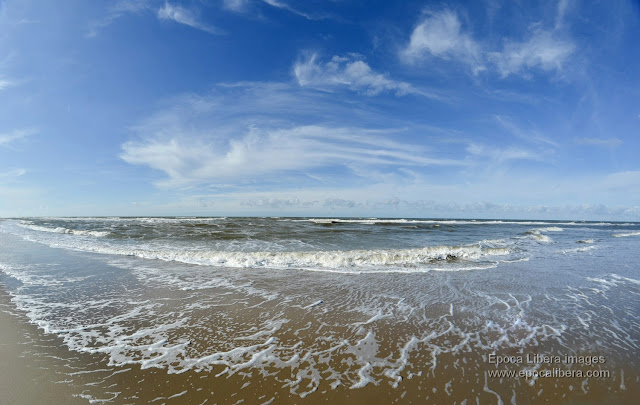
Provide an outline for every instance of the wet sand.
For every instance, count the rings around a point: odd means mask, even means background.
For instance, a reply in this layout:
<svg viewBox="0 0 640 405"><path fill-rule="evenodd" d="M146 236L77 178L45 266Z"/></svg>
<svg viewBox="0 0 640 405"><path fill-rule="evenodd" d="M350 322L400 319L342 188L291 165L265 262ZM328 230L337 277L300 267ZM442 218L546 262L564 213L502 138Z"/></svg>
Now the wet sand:
<svg viewBox="0 0 640 405"><path fill-rule="evenodd" d="M292 368L289 376L286 370L266 367L260 371L248 368L220 375L228 368L222 364L207 369L193 369L177 374L168 374L165 368L141 369L140 365L110 366L106 355L70 352L64 345L61 338L44 334L35 326L27 323L25 317L13 308L6 293L2 292L0 299L3 310L0 314L0 365L0 404L66 403L117 403L260 404L264 403L289 404L349 403L364 404L413 403L473 403L498 403L499 398L505 403L602 403L635 404L640 396L637 372L627 367L625 382L620 379L620 369L610 369L611 377L584 382L584 378L543 378L533 383L529 380L514 378L491 378L486 373L492 369L519 370L520 366L490 365L480 352L455 351L439 354L434 364L433 347L456 347L449 334L416 345L409 363L396 375L397 388L392 379L374 378L362 388L343 384L333 387L325 380L317 384ZM411 326L396 322L396 327L379 330L377 357L393 356L398 348L384 342L394 342L394 337L409 332L396 329ZM292 319L287 332L277 335L281 342L300 340L311 347L316 334L290 333L309 322L309 314L298 311L298 320ZM343 353L331 359L332 373L339 372L341 363L347 371L354 355ZM533 353L550 353L554 350L552 344L528 348ZM316 367L321 374L330 370L319 361ZM497 351L501 355L519 355L514 351L510 353ZM199 341L198 345L206 345L207 341ZM585 372L591 367L581 367Z"/></svg>
<svg viewBox="0 0 640 405"><path fill-rule="evenodd" d="M66 384L59 382L63 379L55 370L55 365L53 359L47 357L38 340L42 333L37 327L28 323L23 314L19 313L13 308L8 295L0 285L0 404L86 404L86 401L73 396L74 390ZM64 353L67 348L61 348Z"/></svg>

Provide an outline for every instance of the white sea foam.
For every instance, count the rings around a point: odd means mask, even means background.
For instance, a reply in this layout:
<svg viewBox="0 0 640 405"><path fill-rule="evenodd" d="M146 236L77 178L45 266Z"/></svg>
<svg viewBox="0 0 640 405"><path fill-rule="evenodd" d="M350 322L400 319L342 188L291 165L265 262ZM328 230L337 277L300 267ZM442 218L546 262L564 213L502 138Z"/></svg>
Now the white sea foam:
<svg viewBox="0 0 640 405"><path fill-rule="evenodd" d="M41 217L37 219L52 221L62 221L85 222L116 222L129 223L133 222L160 223L172 223L195 222L208 222L223 221L227 219L227 217Z"/></svg>
<svg viewBox="0 0 640 405"><path fill-rule="evenodd" d="M637 285L640 285L640 280L624 277L614 273L612 273L602 277L587 277L587 280L597 283L603 286L607 290L612 287L615 287L623 283L629 283Z"/></svg>
<svg viewBox="0 0 640 405"><path fill-rule="evenodd" d="M520 258L512 260L504 260L504 263L513 263L524 262L528 262L530 259L530 257L524 257Z"/></svg>
<svg viewBox="0 0 640 405"><path fill-rule="evenodd" d="M375 381L370 375L372 369L372 365L367 362L359 371L358 369L358 374L359 380L350 387L350 389L354 389L361 388L367 385L372 382L375 383Z"/></svg>
<svg viewBox="0 0 640 405"><path fill-rule="evenodd" d="M628 282L636 285L640 285L640 280L630 278L621 276L617 274L613 273L609 275L614 279L619 280L626 282Z"/></svg>
<svg viewBox="0 0 640 405"><path fill-rule="evenodd" d="M494 220L473 220L451 219L410 219L396 218L392 219L364 218L347 219L343 218L309 218L307 219L279 219L279 221L288 222L309 222L321 224L342 223L369 224L383 224L387 223L391 224L414 223L456 225L502 225L500 224L531 226L532 225L552 225L551 227L545 228L547 231L556 232L564 231L556 225L571 226L623 226L636 225L632 223L600 222L595 222L569 221L565 222L537 221Z"/></svg>
<svg viewBox="0 0 640 405"><path fill-rule="evenodd" d="M93 236L98 237L102 237L107 236L111 233L108 231L78 230L61 227L48 227L35 225L23 222L20 222L19 225L24 228L40 232L44 232L64 234L83 235Z"/></svg>
<svg viewBox="0 0 640 405"><path fill-rule="evenodd" d="M591 251L597 249L597 246L591 245L590 246L582 247L579 248L565 249L560 250L561 253L566 254L579 253Z"/></svg>
<svg viewBox="0 0 640 405"><path fill-rule="evenodd" d="M0 272L1 272L19 281L24 285L29 286L58 287L68 283L72 283L82 281L90 277L89 276L81 277L75 277L53 276L49 274L45 274L29 271L29 269L21 268L16 268L5 263L0 263Z"/></svg>
<svg viewBox="0 0 640 405"><path fill-rule="evenodd" d="M314 340L286 340L294 329L305 325L264 308L256 325L247 329L246 321L216 326L216 338L208 340L206 347L199 347L189 336L213 336L210 318L200 319L184 307L174 308L167 314L165 304L146 302L128 302L129 308L92 324L70 317L57 317L53 310L59 305L76 314L86 303L57 304L24 296L17 297L18 306L28 311L30 318L47 332L60 335L70 349L81 352L106 354L112 367L136 363L142 368L161 368L172 374L183 373L190 370L211 372L215 376L246 375L277 375L277 379L295 395L305 398L323 385L334 389L340 385L353 389L363 388L370 383L399 387L405 376L411 377L416 370L430 369L437 374L441 355L446 354L458 359L466 359L467 354L482 351L493 352L535 346L551 340L561 345L568 330L575 334L578 329L569 327L566 319L541 320L532 315L528 309L545 310L545 301L528 295L505 293L491 295L474 291L474 305L480 312L466 307L469 303L454 308L452 303L440 310L440 316L424 316L426 308L416 305L410 308L403 308L404 300L393 300L388 305L363 293L365 289L357 291L340 305L341 293L324 303L337 320L346 320L340 316L356 313L363 319L345 336L332 330L332 323L320 318L315 325L323 328ZM584 298L596 299L603 294L589 289L575 292L585 297L562 305L568 316L588 314L591 306ZM393 324L403 312L411 316L410 326L416 321L416 329L385 336L377 336L379 323ZM614 327L620 321L615 317L605 325L613 330L610 342L623 344L631 339ZM591 281L605 284L608 290L628 281L622 277L611 274ZM153 319L152 325L132 328L136 321ZM474 366L464 361L463 372L474 373ZM470 323L465 323L465 310L474 313ZM314 315L304 330L313 330ZM557 294L556 299L567 300L564 294ZM212 299L205 294L196 301ZM91 308L105 303L87 303ZM478 315L484 319L481 325L476 322ZM485 382L485 392L493 392ZM187 327L188 335L179 335ZM432 293L424 291L425 297Z"/></svg>
<svg viewBox="0 0 640 405"><path fill-rule="evenodd" d="M612 236L618 238L623 237L640 236L640 231L635 232L621 233L612 234Z"/></svg>
<svg viewBox="0 0 640 405"><path fill-rule="evenodd" d="M564 231L564 229L556 226L551 226L553 227L549 227L539 228L538 231L543 232L560 232Z"/></svg>
<svg viewBox="0 0 640 405"><path fill-rule="evenodd" d="M78 244L66 245L61 242L53 242L51 246L59 246L105 254L112 254L168 261L175 261L192 264L240 268L270 268L339 269L346 271L353 269L365 270L393 266L407 269L427 267L440 261L452 261L463 260L472 261L497 256L505 256L511 253L508 248L482 248L475 246L435 246L418 249L376 250L277 252L244 252L189 250L170 248L163 249L97 244Z"/></svg>
<svg viewBox="0 0 640 405"><path fill-rule="evenodd" d="M535 230L527 232L529 238L540 242L547 243L551 243L553 240L547 235L543 234L538 230Z"/></svg>

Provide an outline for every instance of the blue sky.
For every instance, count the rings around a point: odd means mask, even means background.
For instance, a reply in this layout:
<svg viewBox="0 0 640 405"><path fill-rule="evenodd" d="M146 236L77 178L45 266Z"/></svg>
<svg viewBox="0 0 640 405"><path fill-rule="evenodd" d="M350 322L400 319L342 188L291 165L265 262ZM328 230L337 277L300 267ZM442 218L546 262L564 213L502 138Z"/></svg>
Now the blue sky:
<svg viewBox="0 0 640 405"><path fill-rule="evenodd" d="M637 2L547 1L489 1L447 2L335 0L58 1L0 0L0 216L71 215L284 215L595 219L640 220L640 9Z"/></svg>

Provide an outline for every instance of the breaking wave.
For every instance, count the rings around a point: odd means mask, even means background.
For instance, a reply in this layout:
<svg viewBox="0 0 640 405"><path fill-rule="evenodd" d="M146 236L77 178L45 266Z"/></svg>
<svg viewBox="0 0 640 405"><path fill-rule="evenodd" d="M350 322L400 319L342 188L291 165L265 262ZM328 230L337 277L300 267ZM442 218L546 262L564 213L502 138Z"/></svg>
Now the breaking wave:
<svg viewBox="0 0 640 405"><path fill-rule="evenodd" d="M40 226L31 224L24 222L17 224L24 228L36 231L53 233L66 234L81 235L88 236L101 237L108 236L111 232L105 231L82 230L63 228L65 227L52 227Z"/></svg>
<svg viewBox="0 0 640 405"><path fill-rule="evenodd" d="M533 231L526 232L528 238L535 240L539 242L547 243L551 243L553 240L547 235L541 233L540 230L531 230Z"/></svg>
<svg viewBox="0 0 640 405"><path fill-rule="evenodd" d="M627 237L636 236L640 236L640 231L638 232L620 233L612 234L613 237Z"/></svg>
<svg viewBox="0 0 640 405"><path fill-rule="evenodd" d="M54 247L62 247L91 252L179 262L190 264L238 268L260 268L325 270L330 271L353 272L367 271L430 270L432 265L444 262L448 264L458 265L457 270L467 269L465 264L472 265L469 269L478 267L476 261L487 260L495 256L506 256L513 252L508 248L468 246L435 246L413 249L371 250L333 251L268 252L267 251L257 252L190 250L171 248L151 248L90 244L67 244L57 242L48 244Z"/></svg>

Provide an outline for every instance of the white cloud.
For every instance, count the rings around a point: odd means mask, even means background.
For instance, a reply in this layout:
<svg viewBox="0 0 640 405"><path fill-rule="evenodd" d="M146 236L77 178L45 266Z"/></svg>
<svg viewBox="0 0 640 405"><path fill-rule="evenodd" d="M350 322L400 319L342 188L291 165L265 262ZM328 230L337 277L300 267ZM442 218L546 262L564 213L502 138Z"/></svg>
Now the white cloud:
<svg viewBox="0 0 640 405"><path fill-rule="evenodd" d="M219 34L222 32L215 27L205 24L198 19L193 11L178 5L171 5L170 3L166 2L162 8L158 9L157 15L160 20L170 20L182 24L213 34Z"/></svg>
<svg viewBox="0 0 640 405"><path fill-rule="evenodd" d="M261 4L291 13L302 17L308 20L321 20L331 18L333 17L327 13L319 12L307 12L302 10L297 6L293 7L290 3L297 3L284 0L222 0L222 7L233 12L240 13L256 12L258 16L263 17L258 11L256 5ZM298 5L306 5L306 2L297 2Z"/></svg>
<svg viewBox="0 0 640 405"><path fill-rule="evenodd" d="M250 1L248 0L223 0L223 7L229 10L231 10L237 12L241 12L246 10Z"/></svg>
<svg viewBox="0 0 640 405"><path fill-rule="evenodd" d="M287 3L283 1L279 0L261 0L265 3L273 7L281 9L286 10L292 13L303 17L309 20L319 20L327 17L323 15L317 15L301 11L298 9L291 6Z"/></svg>
<svg viewBox="0 0 640 405"><path fill-rule="evenodd" d="M576 47L571 42L557 38L552 32L541 30L535 30L527 41L521 42L515 42L509 41L505 43L504 48L501 52L494 52L489 54L490 61L494 62L500 74L504 77L514 74L521 74L528 69L537 68L546 71L562 71L563 67L566 63Z"/></svg>
<svg viewBox="0 0 640 405"><path fill-rule="evenodd" d="M542 160L540 154L527 150L521 148L513 147L504 148L490 147L472 143L473 144L468 145L467 150L471 155L488 158L496 162L501 163L511 160Z"/></svg>
<svg viewBox="0 0 640 405"><path fill-rule="evenodd" d="M0 172L0 178L5 178L10 177L8 178L15 177L19 177L25 175L27 171L25 169L21 168L17 168L4 172Z"/></svg>
<svg viewBox="0 0 640 405"><path fill-rule="evenodd" d="M0 146L8 144L16 140L18 140L34 134L38 131L31 129L22 129L20 130L15 130L11 132L5 133L0 133Z"/></svg>
<svg viewBox="0 0 640 405"><path fill-rule="evenodd" d="M409 43L402 52L404 59L412 64L431 56L446 59L458 60L469 64L475 72L482 70L481 57L481 47L471 36L463 31L460 21L456 13L450 10L446 10L439 12L427 13L412 32Z"/></svg>
<svg viewBox="0 0 640 405"><path fill-rule="evenodd" d="M197 139L184 137L178 134L170 138L155 137L138 142L128 142L123 145L122 159L132 164L142 164L164 172L170 177L166 185L182 185L192 183L215 183L239 180L264 180L284 172L300 172L327 167L348 169L349 165L370 166L400 166L455 165L460 163L450 160L429 158L418 152L420 147L401 144L385 139L379 132L356 128L337 128L310 125L273 129L249 128L245 134L222 143L207 139Z"/></svg>
<svg viewBox="0 0 640 405"><path fill-rule="evenodd" d="M565 197L579 191L584 198L600 201L604 190L600 187L620 175L616 173L609 176L576 178L565 183L555 184L553 179L541 177L537 179L509 176L496 179L487 178L472 184L452 184L442 185L423 183L403 186L381 183L349 188L294 188L289 190L235 191L210 194L188 195L156 212L162 216L169 212L210 213L213 207L216 212L226 215L260 215L377 216L468 218L470 214L477 218L488 218L594 220L640 220L640 205L622 205L617 202L584 204L566 203ZM622 175L620 187L630 185L627 174ZM558 189L565 186L569 188L564 192L559 194ZM544 188L531 189L534 184ZM632 184L637 184L637 175Z"/></svg>
<svg viewBox="0 0 640 405"><path fill-rule="evenodd" d="M230 182L243 186L252 181L283 183L281 174L301 183L322 182L324 178L344 183L367 175L372 167L379 171L393 172L403 167L431 166L436 165L459 166L467 163L460 160L432 158L427 148L403 141L405 129L383 129L371 130L348 124L351 117L356 116L379 128L382 121L389 125L389 121L358 107L348 106L344 110L339 102L328 94L310 91L283 84L246 83L220 86L208 96L185 96L175 100L173 107L161 111L132 129L138 134L138 139L123 143L121 158L129 163L147 166L166 174L165 187L192 184L212 184L217 186Z"/></svg>
<svg viewBox="0 0 640 405"><path fill-rule="evenodd" d="M575 50L575 46L571 40L561 37L559 31L563 17L567 7L564 1L558 5L556 30L544 30L538 25L533 26L528 38L521 41L506 39L499 50L489 44L479 42L463 29L461 21L456 12L449 10L437 12L428 12L414 29L406 46L401 52L401 57L405 62L413 64L426 61L430 58L437 58L454 61L468 65L471 69L474 75L488 69L494 70L504 78L510 75L527 75L530 70L537 69L548 72L561 72Z"/></svg>
<svg viewBox="0 0 640 405"><path fill-rule="evenodd" d="M175 5L165 1L163 6L158 8L158 1L148 0L120 0L109 8L106 16L100 21L93 21L89 26L88 37L93 37L97 35L99 30L103 29L122 17L127 15L134 14L155 13L158 19L171 21L213 34L222 34L223 32L217 28L207 24L198 19L197 13L193 10L179 5Z"/></svg>
<svg viewBox="0 0 640 405"><path fill-rule="evenodd" d="M392 92L400 96L412 93L423 94L408 83L390 79L386 75L374 72L369 65L357 55L339 56L334 56L327 62L320 62L318 56L314 53L294 64L293 73L299 85L324 90L331 90L341 87L345 87L363 94L371 96L384 92Z"/></svg>
<svg viewBox="0 0 640 405"><path fill-rule="evenodd" d="M526 128L526 129L519 126L506 116L496 115L494 117L498 124L512 135L529 143L540 144L545 144L555 148L559 147L558 143L534 129Z"/></svg>
<svg viewBox="0 0 640 405"><path fill-rule="evenodd" d="M557 13L555 23L555 28L558 29L562 28L564 21L565 15L567 14L568 10L570 7L570 1L568 0L560 0L558 3L557 9Z"/></svg>
<svg viewBox="0 0 640 405"><path fill-rule="evenodd" d="M5 79L0 79L0 91L12 86L16 83Z"/></svg>
<svg viewBox="0 0 640 405"><path fill-rule="evenodd" d="M118 0L113 6L110 11L114 13L137 13L142 11L149 7L150 0Z"/></svg>
<svg viewBox="0 0 640 405"><path fill-rule="evenodd" d="M111 24L118 19L128 14L139 14L149 10L151 7L150 0L119 0L114 5L109 8L106 16L102 20L94 21L89 24L89 30L86 35L89 37L95 37L101 29L103 29Z"/></svg>

